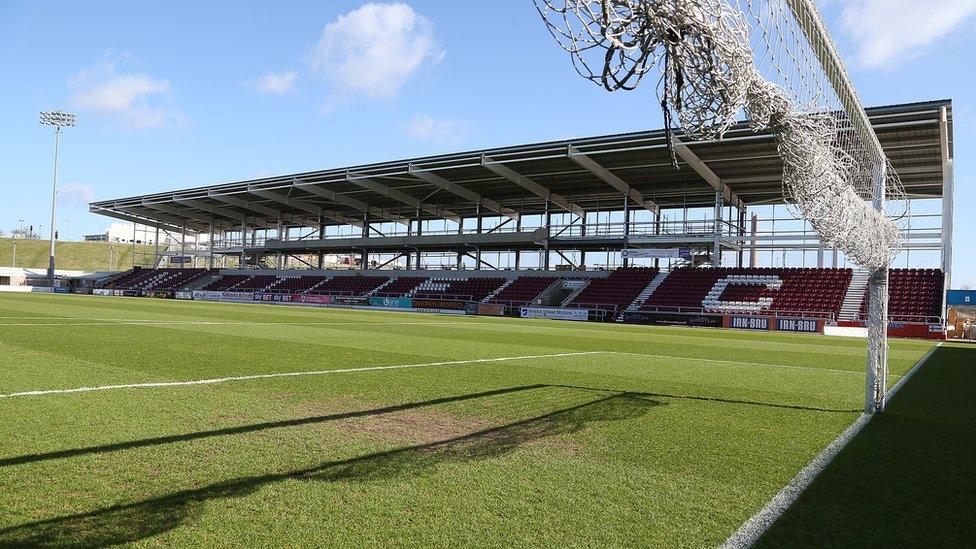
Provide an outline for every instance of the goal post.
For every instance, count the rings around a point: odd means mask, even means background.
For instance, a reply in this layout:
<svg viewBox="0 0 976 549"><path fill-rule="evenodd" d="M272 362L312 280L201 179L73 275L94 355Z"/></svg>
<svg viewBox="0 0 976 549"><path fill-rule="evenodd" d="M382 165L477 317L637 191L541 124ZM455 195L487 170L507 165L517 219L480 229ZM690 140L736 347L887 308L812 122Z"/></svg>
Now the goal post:
<svg viewBox="0 0 976 549"><path fill-rule="evenodd" d="M812 0L533 0L555 41L570 54L577 73L610 91L635 89L647 74L659 73L656 89L670 148L675 141L670 132L680 131L683 139L720 139L743 112L752 130L773 133L783 165L783 193L786 204L812 227L825 245L841 249L850 260L871 273L869 284L868 347L865 412L883 411L887 372L887 268L903 242L896 220L907 214L909 205L899 178L890 165L837 50Z"/></svg>

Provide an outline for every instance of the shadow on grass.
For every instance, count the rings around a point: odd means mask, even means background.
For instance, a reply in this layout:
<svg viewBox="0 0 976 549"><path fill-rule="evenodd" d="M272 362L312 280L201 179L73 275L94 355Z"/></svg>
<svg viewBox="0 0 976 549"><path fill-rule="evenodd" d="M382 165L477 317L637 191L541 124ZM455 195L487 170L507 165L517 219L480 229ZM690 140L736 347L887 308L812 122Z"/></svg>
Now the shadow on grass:
<svg viewBox="0 0 976 549"><path fill-rule="evenodd" d="M976 536L976 390L976 347L944 345L934 352L927 362L893 399L885 413L873 418L861 433L844 449L791 508L776 522L759 542L756 547L972 547Z"/></svg>
<svg viewBox="0 0 976 549"><path fill-rule="evenodd" d="M665 393L647 392L642 391L630 393L642 396L682 400L690 400L712 402L726 404L738 404L763 407L809 411L835 413L860 413L861 409L844 409L776 403L716 397L711 397L691 395L681 395ZM608 391L610 390L590 387L560 384L555 386L574 389L579 389L597 391Z"/></svg>
<svg viewBox="0 0 976 549"><path fill-rule="evenodd" d="M346 412L223 428L214 430L163 436L103 445L0 458L0 467L33 463L79 456L106 453L130 449L183 442L216 437L244 434L274 429L310 425L327 422L399 412L425 407L545 388L550 386L542 384L521 386L401 404L372 409Z"/></svg>
<svg viewBox="0 0 976 549"><path fill-rule="evenodd" d="M173 529L198 514L206 501L247 495L269 484L289 479L331 482L341 481L348 482L416 475L442 463L480 460L504 455L528 443L553 436L577 432L590 423L623 420L642 416L662 403L635 393L613 393L608 396L527 419L431 443L408 446L392 450L367 454L343 460L328 461L308 468L233 479L195 489L182 491L143 501L109 507L101 510L38 521L0 530L0 547L47 546L91 547L135 541Z"/></svg>

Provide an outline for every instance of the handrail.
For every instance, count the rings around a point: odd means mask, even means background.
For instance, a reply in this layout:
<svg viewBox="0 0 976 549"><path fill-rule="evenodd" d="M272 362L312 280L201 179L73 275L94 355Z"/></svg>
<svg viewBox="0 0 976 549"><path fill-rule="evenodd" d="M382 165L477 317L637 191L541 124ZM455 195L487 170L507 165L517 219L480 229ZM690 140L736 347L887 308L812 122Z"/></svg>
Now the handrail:
<svg viewBox="0 0 976 549"><path fill-rule="evenodd" d="M759 312L742 310L722 311L713 309L689 307L659 306L644 306L634 311L637 312L654 312L688 314L722 314L756 316L783 316L805 318L821 318L829 320L836 320L836 313L828 311L798 310L782 309L765 309Z"/></svg>

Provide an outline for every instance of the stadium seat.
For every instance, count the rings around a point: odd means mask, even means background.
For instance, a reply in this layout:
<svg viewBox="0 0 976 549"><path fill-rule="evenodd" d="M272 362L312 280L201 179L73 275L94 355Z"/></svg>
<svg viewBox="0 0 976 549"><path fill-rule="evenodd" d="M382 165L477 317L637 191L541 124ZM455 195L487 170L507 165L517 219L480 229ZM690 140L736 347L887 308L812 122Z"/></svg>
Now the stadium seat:
<svg viewBox="0 0 976 549"><path fill-rule="evenodd" d="M616 269L608 277L592 279L589 285L572 300L567 306L609 311L609 317L614 317L628 307L658 274L659 270L653 267L632 267Z"/></svg>
<svg viewBox="0 0 976 549"><path fill-rule="evenodd" d="M764 312L810 316L836 317L839 313L853 274L852 269L812 268L695 268L687 267L673 270L641 307L644 311L682 311L689 312L704 311L730 313L751 313ZM735 283L728 284L716 294L718 281L735 276Z"/></svg>
<svg viewBox="0 0 976 549"><path fill-rule="evenodd" d="M530 304L559 279L554 277L538 276L522 276L517 278L504 288L487 302L491 303L513 306L520 306Z"/></svg>

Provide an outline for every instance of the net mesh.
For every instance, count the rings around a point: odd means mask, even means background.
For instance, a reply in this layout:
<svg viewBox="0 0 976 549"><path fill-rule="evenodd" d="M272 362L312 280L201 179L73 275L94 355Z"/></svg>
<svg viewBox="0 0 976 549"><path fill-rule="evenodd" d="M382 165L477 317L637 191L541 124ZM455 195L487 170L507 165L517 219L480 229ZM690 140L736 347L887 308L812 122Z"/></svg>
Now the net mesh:
<svg viewBox="0 0 976 549"><path fill-rule="evenodd" d="M691 140L720 139L742 114L754 131L770 131L776 136L779 155L783 162L783 189L786 202L796 214L808 220L826 246L838 246L854 263L869 269L885 269L902 245L896 219L906 216L908 205L901 182L883 154L860 104L838 94L838 88L809 39L788 0L535 0L536 6L557 42L570 54L575 68L581 75L611 91L635 89L648 74L657 75L656 91L669 133L674 126Z"/></svg>

